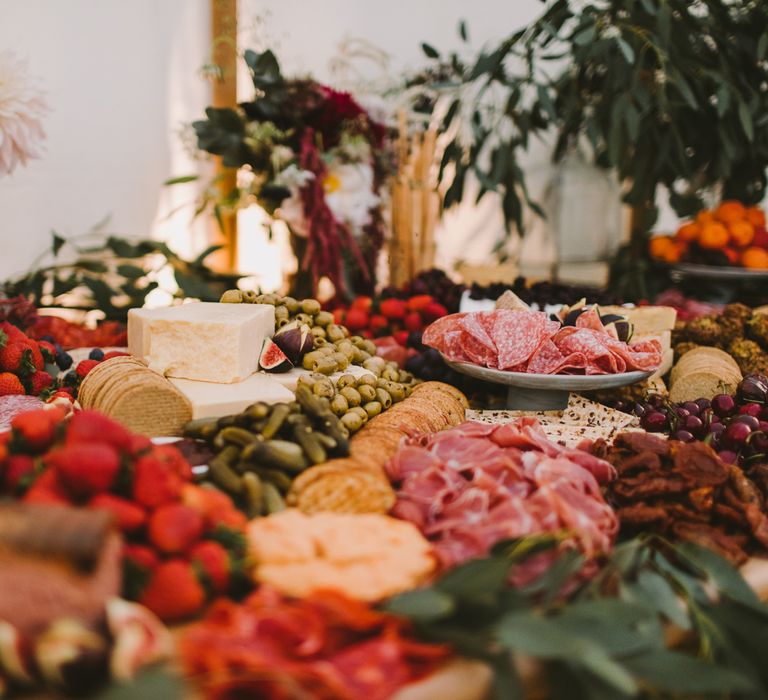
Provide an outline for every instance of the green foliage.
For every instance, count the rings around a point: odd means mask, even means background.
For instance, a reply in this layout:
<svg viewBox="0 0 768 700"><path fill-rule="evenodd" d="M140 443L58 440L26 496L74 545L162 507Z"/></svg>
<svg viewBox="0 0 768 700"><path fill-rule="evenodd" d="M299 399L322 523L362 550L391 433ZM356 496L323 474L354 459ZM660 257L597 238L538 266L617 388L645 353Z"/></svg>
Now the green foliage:
<svg viewBox="0 0 768 700"><path fill-rule="evenodd" d="M418 634L425 639L452 644L458 653L488 662L495 669L495 697L508 699L525 697L513 663L517 655L539 660L550 699L557 700L652 697L657 698L697 698L737 694L743 698L765 697L768 692L768 670L760 657L768 645L768 606L761 603L735 568L712 552L691 544L674 545L655 537L642 537L620 544L597 576L589 582L575 585L584 560L575 552L565 552L547 572L522 588L510 588L507 583L515 568L541 552L550 552L559 543L555 537L535 537L499 544L488 557L469 562L447 573L430 587L402 594L385 603L386 610L411 618ZM668 640L675 637L686 642L680 649L668 649Z"/></svg>
<svg viewBox="0 0 768 700"><path fill-rule="evenodd" d="M206 301L217 301L225 290L236 286L239 276L214 272L206 264L207 258L220 247L211 246L193 261L183 259L162 242L151 240L130 240L110 235L100 236L96 244L85 246L76 238L67 239L53 231L51 245L25 275L6 281L2 286L5 296L24 295L39 308L68 308L82 310L98 310L103 312L106 320L126 321L128 309L143 306L148 294L158 287L157 275L160 269L170 266L179 288L176 295L181 298L191 297ZM87 234L90 239L95 234Z"/></svg>
<svg viewBox="0 0 768 700"><path fill-rule="evenodd" d="M736 3L725 0L600 0L583 3L555 0L533 24L509 36L496 47L483 50L473 62L463 63L456 54L442 59L436 50L424 45L425 52L436 61L433 71L417 81L432 91L431 107L445 108L441 129L451 135L439 170L450 183L445 195L446 207L461 200L467 175L474 174L481 184L480 196L491 190L501 193L505 220L522 231L523 202L529 200L518 158L532 139L553 130L556 136L553 156L556 161L585 141L598 165L616 170L623 184L625 202L654 215L645 217L638 234L647 233L655 218L654 204L659 185L668 189L672 206L682 217L702 207L702 192L721 184L724 196L753 204L764 198L768 157L768 3L757 0Z"/></svg>

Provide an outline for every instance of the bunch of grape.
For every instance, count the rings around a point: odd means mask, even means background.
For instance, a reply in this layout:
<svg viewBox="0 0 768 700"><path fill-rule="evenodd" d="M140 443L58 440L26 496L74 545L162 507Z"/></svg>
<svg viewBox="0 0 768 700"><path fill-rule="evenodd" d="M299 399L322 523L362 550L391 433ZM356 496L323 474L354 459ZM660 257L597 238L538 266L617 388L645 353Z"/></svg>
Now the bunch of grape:
<svg viewBox="0 0 768 700"><path fill-rule="evenodd" d="M735 395L720 394L712 398L673 404L666 401L659 395L652 395L645 401L632 404L617 402L616 408L639 416L642 427L649 432L667 432L671 439L687 442L701 440L711 445L725 462L743 465L761 461L768 461L768 380L764 375L753 374L747 376L740 382Z"/></svg>
<svg viewBox="0 0 768 700"><path fill-rule="evenodd" d="M584 298L590 303L605 305L619 304L623 301L608 290L592 286L578 285L547 281L536 282L531 284L524 277L520 276L515 279L514 283L493 283L485 285L473 284L470 289L470 298L475 299L498 299L505 291L510 290L526 303L535 304L542 309L546 306L559 304L572 305Z"/></svg>

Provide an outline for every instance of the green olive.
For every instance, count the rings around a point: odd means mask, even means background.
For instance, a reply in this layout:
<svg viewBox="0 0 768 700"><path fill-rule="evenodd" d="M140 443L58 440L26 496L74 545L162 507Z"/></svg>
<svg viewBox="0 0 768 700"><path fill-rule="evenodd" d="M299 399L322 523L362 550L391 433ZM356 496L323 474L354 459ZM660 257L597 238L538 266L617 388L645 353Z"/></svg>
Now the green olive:
<svg viewBox="0 0 768 700"><path fill-rule="evenodd" d="M414 380L414 375L408 371L402 370L399 373L399 377L398 381L403 384L409 384Z"/></svg>
<svg viewBox="0 0 768 700"><path fill-rule="evenodd" d="M355 376L351 374L345 374L337 379L336 386L339 391L344 388L348 386L355 386L356 382Z"/></svg>
<svg viewBox="0 0 768 700"><path fill-rule="evenodd" d="M320 358L313 363L312 370L325 375L330 375L335 373L338 369L337 363L330 357L325 356Z"/></svg>
<svg viewBox="0 0 768 700"><path fill-rule="evenodd" d="M322 396L327 398L331 398L336 394L333 382L328 378L324 376L323 380L319 380L315 382L312 388L313 392L316 396Z"/></svg>
<svg viewBox="0 0 768 700"><path fill-rule="evenodd" d="M368 421L368 414L366 410L360 406L351 407L346 415L352 414L359 415L361 419L364 423Z"/></svg>
<svg viewBox="0 0 768 700"><path fill-rule="evenodd" d="M365 340L362 336L356 335L349 337L350 342L351 342L357 347L358 347L362 348L365 342Z"/></svg>
<svg viewBox="0 0 768 700"><path fill-rule="evenodd" d="M245 290L242 292L243 302L246 303L250 303L252 304L256 302L257 294L254 290Z"/></svg>
<svg viewBox="0 0 768 700"><path fill-rule="evenodd" d="M333 314L327 311L319 311L316 315L315 319L315 323L320 326L326 327L333 323L334 319Z"/></svg>
<svg viewBox="0 0 768 700"><path fill-rule="evenodd" d="M350 363L349 359L344 353L338 352L334 352L331 356L336 362L340 371L343 371L347 369Z"/></svg>
<svg viewBox="0 0 768 700"><path fill-rule="evenodd" d="M301 312L295 315L295 320L301 324L305 324L311 328L314 325L312 316Z"/></svg>
<svg viewBox="0 0 768 700"><path fill-rule="evenodd" d="M305 369L314 371L314 367L315 363L323 357L323 354L318 351L319 350L314 350L304 355L302 359L302 365Z"/></svg>
<svg viewBox="0 0 768 700"><path fill-rule="evenodd" d="M395 382L399 382L399 370L393 369L387 366L382 372L381 377L390 381Z"/></svg>
<svg viewBox="0 0 768 700"><path fill-rule="evenodd" d="M321 306L320 302L315 299L305 299L300 302L300 306L303 313L311 315L317 315L321 310Z"/></svg>
<svg viewBox="0 0 768 700"><path fill-rule="evenodd" d="M367 373L362 375L357 378L357 386L366 385L370 386L375 388L377 384L377 377L373 374Z"/></svg>
<svg viewBox="0 0 768 700"><path fill-rule="evenodd" d="M220 303L243 303L243 295L241 291L237 289L232 289L224 292L220 299Z"/></svg>
<svg viewBox="0 0 768 700"><path fill-rule="evenodd" d="M343 426L351 433L357 432L362 426L364 422L362 418L358 414L349 412L341 416L340 420Z"/></svg>
<svg viewBox="0 0 768 700"><path fill-rule="evenodd" d="M275 316L276 322L280 323L282 321L286 323L289 319L290 314L286 306L280 305L282 306L276 306L275 311Z"/></svg>
<svg viewBox="0 0 768 700"><path fill-rule="evenodd" d="M336 394L331 400L331 409L335 415L339 416L343 416L349 409L349 404L345 396L341 394Z"/></svg>
<svg viewBox="0 0 768 700"><path fill-rule="evenodd" d="M376 389L370 385L364 384L358 384L357 389L362 399L362 402L365 403L373 401L376 399Z"/></svg>
<svg viewBox="0 0 768 700"><path fill-rule="evenodd" d="M376 355L377 350L377 346L371 340L365 339L363 345L363 349L367 351L372 356Z"/></svg>
<svg viewBox="0 0 768 700"><path fill-rule="evenodd" d="M341 327L338 325L331 323L326 328L327 335L329 339L333 342L339 341L345 339L345 335Z"/></svg>
<svg viewBox="0 0 768 700"><path fill-rule="evenodd" d="M326 329L320 326L315 325L311 329L311 333L315 339L320 338L327 338Z"/></svg>
<svg viewBox="0 0 768 700"><path fill-rule="evenodd" d="M381 403L377 401L371 401L366 403L363 407L367 414L370 419L382 413L383 407Z"/></svg>
<svg viewBox="0 0 768 700"><path fill-rule="evenodd" d="M314 337L314 348L317 349L324 348L329 346L328 339L320 337Z"/></svg>
<svg viewBox="0 0 768 700"><path fill-rule="evenodd" d="M401 385L393 383L389 383L391 384L384 389L392 396L393 402L397 403L405 398L405 388Z"/></svg>
<svg viewBox="0 0 768 700"><path fill-rule="evenodd" d="M366 369L380 376L385 370L386 364L384 359L380 357L376 356L372 356L362 362L362 366Z"/></svg>
<svg viewBox="0 0 768 700"><path fill-rule="evenodd" d="M340 394L346 398L350 406L355 407L360 405L362 401L362 398L359 392L355 388L351 386L347 386L340 390Z"/></svg>
<svg viewBox="0 0 768 700"><path fill-rule="evenodd" d="M321 355L326 356L324 355L330 356L335 353L335 346L327 343L321 347L318 351ZM316 342L319 339L315 339Z"/></svg>
<svg viewBox="0 0 768 700"><path fill-rule="evenodd" d="M299 312L300 308L298 301L292 297L288 296L282 299L282 304L286 306L291 314L295 314Z"/></svg>
<svg viewBox="0 0 768 700"><path fill-rule="evenodd" d="M375 392L377 400L382 406L385 411L392 405L393 401L391 396L385 389L381 388L377 388Z"/></svg>

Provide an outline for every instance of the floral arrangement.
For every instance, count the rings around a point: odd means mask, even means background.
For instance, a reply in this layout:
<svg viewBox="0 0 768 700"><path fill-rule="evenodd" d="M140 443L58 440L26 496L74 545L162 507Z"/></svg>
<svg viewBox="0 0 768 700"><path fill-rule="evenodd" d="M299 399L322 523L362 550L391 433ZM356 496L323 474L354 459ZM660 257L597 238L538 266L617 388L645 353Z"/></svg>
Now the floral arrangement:
<svg viewBox="0 0 768 700"><path fill-rule="evenodd" d="M286 79L281 73L277 59L271 51L260 53L248 50L244 54L256 92L252 101L241 103L236 109L208 107L205 120L193 122L199 149L222 157L223 166L238 169L237 187L224 202L216 202L214 206L234 209L257 202L273 217L284 221L291 230L293 247L299 259L299 278L304 274L304 288L292 290L300 296L314 296L320 277L329 277L340 297L371 291L375 285L375 263L384 238L381 189L387 169L386 128L371 117L348 93L338 91L310 79ZM212 195L205 194L205 203L211 202ZM191 178L179 178L174 181L187 181Z"/></svg>
<svg viewBox="0 0 768 700"><path fill-rule="evenodd" d="M45 136L41 122L42 117L49 110L41 92L34 88L28 78L26 64L11 52L0 52L0 175L10 175L19 164L25 165L28 160L39 157L38 144Z"/></svg>

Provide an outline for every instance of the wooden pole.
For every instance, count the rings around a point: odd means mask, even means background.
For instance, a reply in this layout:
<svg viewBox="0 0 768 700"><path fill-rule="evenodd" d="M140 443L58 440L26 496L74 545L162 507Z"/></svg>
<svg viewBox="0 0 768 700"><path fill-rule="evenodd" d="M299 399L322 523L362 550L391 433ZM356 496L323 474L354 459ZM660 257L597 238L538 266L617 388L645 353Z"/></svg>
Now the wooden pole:
<svg viewBox="0 0 768 700"><path fill-rule="evenodd" d="M211 18L212 64L217 67L218 73L212 87L212 106L219 108L234 108L237 104L237 0L210 0ZM237 266L238 245L237 217L235 212L221 212L221 225L214 218L212 236L212 241L225 247L213 259L214 267L229 272L235 271ZM219 196L227 198L236 188L236 170L222 166L220 157L216 157L216 174L219 178L218 185Z"/></svg>

